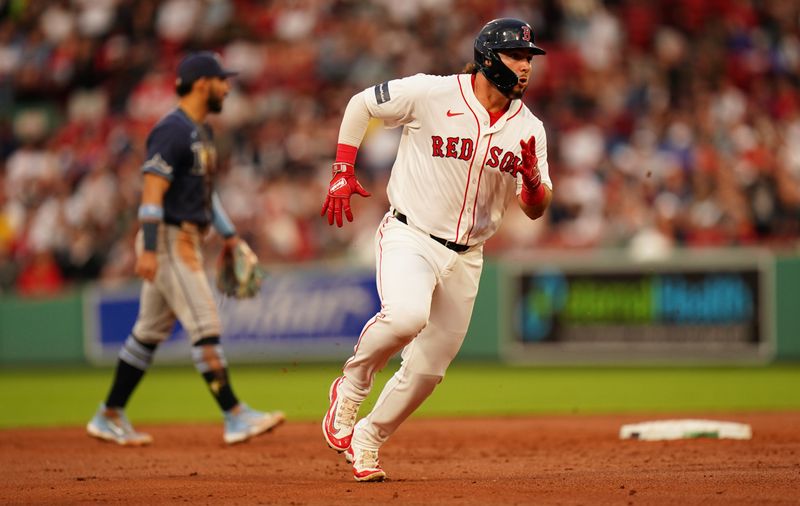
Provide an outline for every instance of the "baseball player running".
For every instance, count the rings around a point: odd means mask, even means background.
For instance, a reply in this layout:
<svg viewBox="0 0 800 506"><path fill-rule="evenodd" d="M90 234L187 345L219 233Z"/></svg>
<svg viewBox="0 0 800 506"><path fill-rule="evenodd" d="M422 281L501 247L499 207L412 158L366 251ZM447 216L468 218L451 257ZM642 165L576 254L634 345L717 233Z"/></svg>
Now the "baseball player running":
<svg viewBox="0 0 800 506"><path fill-rule="evenodd" d="M520 100L529 82L532 56L546 53L535 45L531 25L517 19L503 18L486 23L474 41L474 59L461 74L448 76L419 75L381 83L352 97L343 116L328 194L322 209L330 224L343 225L342 215L352 222L351 194L370 195L358 182L353 168L357 151L371 117L383 119L387 127L403 126L403 133L387 189L390 206L375 235L376 279L382 309L365 324L353 353L329 389L330 405L321 425L328 446L345 454L358 481L384 481L386 474L379 464L378 451L403 422L431 394L462 345L469 324L483 263L483 243L497 231L507 207L514 199L531 220L540 218L550 203L552 184L548 173L546 135L542 123ZM371 413L356 423L359 407L371 390L375 374L402 348L402 365L384 387Z"/></svg>
<svg viewBox="0 0 800 506"><path fill-rule="evenodd" d="M205 121L207 114L220 112L230 86L227 78L237 73L224 70L213 53L199 52L188 55L179 63L176 90L180 98L178 107L161 119L150 133L147 142L147 159L142 168L144 181L139 216L141 227L137 240L136 272L144 281L141 291L139 313L132 331L121 349L111 389L106 399L87 426L88 435L126 445L145 445L153 442L150 435L135 431L122 410L151 364L158 344L168 338L176 319L181 322L192 343L192 358L224 415L224 442L237 443L274 428L285 419L281 412L264 413L254 410L238 400L230 384L227 365L220 342L221 325L209 282L203 270L201 242L210 223L224 238L224 248L235 248L239 238L212 188L212 180L216 167L216 155L211 128Z"/></svg>

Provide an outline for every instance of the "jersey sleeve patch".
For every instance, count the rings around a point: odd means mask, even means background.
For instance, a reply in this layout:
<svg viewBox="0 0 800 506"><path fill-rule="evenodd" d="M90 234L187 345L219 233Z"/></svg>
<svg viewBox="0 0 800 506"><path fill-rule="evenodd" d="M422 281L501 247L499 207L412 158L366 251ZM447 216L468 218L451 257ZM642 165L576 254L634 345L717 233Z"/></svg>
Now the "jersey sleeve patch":
<svg viewBox="0 0 800 506"><path fill-rule="evenodd" d="M388 81L375 85L374 89L376 100L378 105L385 103L391 100L389 90Z"/></svg>
<svg viewBox="0 0 800 506"><path fill-rule="evenodd" d="M172 181L173 177L173 169L162 157L159 153L157 153L144 163L142 167L142 173L153 173Z"/></svg>

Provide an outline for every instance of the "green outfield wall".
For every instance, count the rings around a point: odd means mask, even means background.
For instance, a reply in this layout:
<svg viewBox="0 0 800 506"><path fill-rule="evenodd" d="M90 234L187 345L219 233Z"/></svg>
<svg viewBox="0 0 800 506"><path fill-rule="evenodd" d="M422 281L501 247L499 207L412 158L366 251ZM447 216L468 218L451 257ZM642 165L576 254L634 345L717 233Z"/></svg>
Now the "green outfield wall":
<svg viewBox="0 0 800 506"><path fill-rule="evenodd" d="M778 346L778 351L777 355L779 359L794 360L800 360L800 257L780 257L776 259L775 294L775 329Z"/></svg>
<svg viewBox="0 0 800 506"><path fill-rule="evenodd" d="M75 290L56 297L39 300L29 300L8 296L0 297L0 364L22 364L37 363L41 364L78 363L85 361L83 345L84 334L83 321L83 304L81 291Z"/></svg>
<svg viewBox="0 0 800 506"><path fill-rule="evenodd" d="M800 360L800 258L796 256L774 256L770 253L739 251L733 255L681 258L657 264L638 265L616 257L580 257L571 260L561 255L549 260L490 259L486 263L471 324L459 358L473 360L496 360L525 363L533 356L531 363L649 363L641 357L658 356L662 363L679 363L682 355L697 353L687 342L709 338L704 352L718 361L762 363ZM93 359L90 345L100 326L90 316L96 289L90 286L44 300L28 300L12 296L0 296L0 365L108 363L114 359L116 344L111 342L105 362ZM552 319L551 337L532 344L519 322L530 322L531 314L539 318L543 313ZM252 349L243 349L252 361L287 360L326 360L326 356L293 354L291 341L281 340L280 354L253 355ZM620 337L626 351L603 357L586 342ZM332 348L337 353L327 355L327 360L338 361L349 354L353 343L343 342ZM581 352L566 361L557 348L563 340L569 349ZM688 314L701 322L681 325L675 317ZM565 285L570 291L568 300L558 296ZM629 348L636 350L638 345L645 355L627 352ZM678 294L683 302L667 303ZM122 340L126 331L113 331ZM680 338L665 343L665 336ZM602 349L615 349L606 341ZM126 320L116 328L129 327ZM611 315L618 320L609 325ZM750 292L750 299L739 296Z"/></svg>

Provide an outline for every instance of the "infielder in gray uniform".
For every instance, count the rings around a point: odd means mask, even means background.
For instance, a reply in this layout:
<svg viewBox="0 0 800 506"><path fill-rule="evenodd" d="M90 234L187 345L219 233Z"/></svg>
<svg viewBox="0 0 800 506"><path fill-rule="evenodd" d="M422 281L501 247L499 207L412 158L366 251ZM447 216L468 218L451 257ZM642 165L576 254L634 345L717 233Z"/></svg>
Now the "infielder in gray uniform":
<svg viewBox="0 0 800 506"><path fill-rule="evenodd" d="M139 216L141 227L137 240L136 272L143 280L138 318L121 350L111 389L106 399L87 426L89 435L124 445L144 445L153 442L150 435L136 431L125 416L124 409L132 393L151 364L158 344L167 339L177 318L192 342L192 359L224 415L224 442L237 443L274 428L285 419L282 412L259 412L239 401L231 387L226 360L220 343L221 325L210 285L203 269L202 240L211 224L224 238L224 247L232 251L239 239L213 188L213 180L217 159L210 126L205 121L207 114L220 112L230 86L227 78L236 74L223 69L214 53L200 52L188 55L178 66L176 88L179 99L178 107L161 119L147 138L147 159L142 168L144 181Z"/></svg>
<svg viewBox="0 0 800 506"><path fill-rule="evenodd" d="M497 231L508 205L518 205L531 220L541 217L550 203L552 184L548 173L546 139L543 123L520 101L530 77L533 56L546 53L534 44L532 28L523 21L508 18L491 21L480 32L474 42L474 61L462 74L447 76L418 75L381 83L352 97L342 119L331 184L322 212L331 224L343 225L342 215L352 222L350 196L355 193L366 197L370 195L357 181L353 164L370 118L380 118L389 126L403 126L402 137L387 189L391 207L381 222L375 237L377 287L382 309L366 323L353 354L344 365L342 376L335 379L329 390L330 405L321 425L328 446L345 454L358 481L381 481L386 475L378 461L378 450L405 420L433 391L461 346L469 324L483 264L483 242ZM401 349L402 365L384 387L371 413L356 423L359 407L372 389L375 374Z"/></svg>

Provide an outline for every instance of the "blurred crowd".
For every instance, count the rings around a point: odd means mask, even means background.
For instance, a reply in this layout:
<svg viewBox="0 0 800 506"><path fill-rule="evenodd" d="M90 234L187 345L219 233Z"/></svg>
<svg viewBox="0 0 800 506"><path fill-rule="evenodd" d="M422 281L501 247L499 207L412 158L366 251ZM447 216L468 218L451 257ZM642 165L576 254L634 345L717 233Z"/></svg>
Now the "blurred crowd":
<svg viewBox="0 0 800 506"><path fill-rule="evenodd" d="M0 0L0 293L47 294L87 280L124 281L133 278L133 243L146 135L156 121L175 105L174 68L186 51L209 48L220 53L226 66L240 71L222 114L213 119L222 160L217 182L226 211L265 264L281 264L345 258L371 264L373 230L388 206L384 192L400 133L372 124L356 164L360 179L374 197L354 200L355 221L338 230L320 217L342 112L351 95L377 82L418 73L453 74L472 59L475 33L491 18L510 16L528 20L547 56L534 58L534 79L524 100L547 128L550 169L555 188L553 205L544 218L532 223L514 209L486 250L491 254L547 248L625 248L645 259L667 254L674 248L751 245L796 249L800 227L800 2L777 0L543 0L539 1L429 0ZM209 236L209 249L219 248L219 238Z"/></svg>

